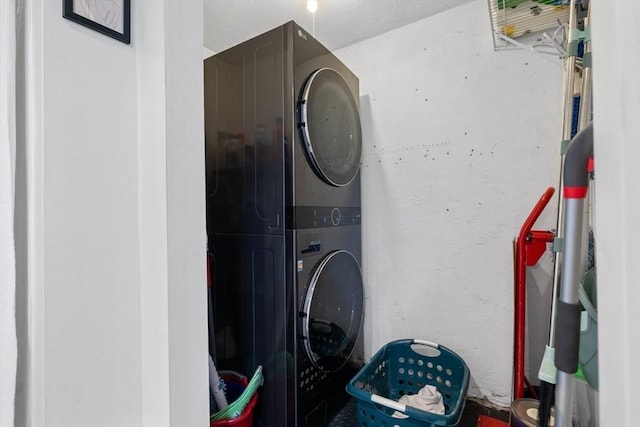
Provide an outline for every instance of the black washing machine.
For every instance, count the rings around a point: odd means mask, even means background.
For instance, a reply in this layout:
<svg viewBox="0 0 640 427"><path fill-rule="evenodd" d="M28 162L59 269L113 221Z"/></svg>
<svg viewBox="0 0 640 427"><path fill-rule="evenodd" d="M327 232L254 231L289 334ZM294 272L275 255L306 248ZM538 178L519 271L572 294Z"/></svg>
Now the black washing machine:
<svg viewBox="0 0 640 427"><path fill-rule="evenodd" d="M248 376L261 364L266 380L261 392L255 425L268 427L323 427L346 400L345 385L363 364L362 336L363 288L361 275L360 180L361 131L358 110L358 78L301 27L291 22L205 60L205 128L207 171L207 227L210 249L213 253L212 286L215 331L213 335L217 368L237 370Z"/></svg>
<svg viewBox="0 0 640 427"><path fill-rule="evenodd" d="M359 225L326 228L289 230L283 238L264 235L216 235L213 239L213 292L215 320L216 362L219 369L230 369L249 374L259 365L263 366L265 382L260 394L256 426L283 426L322 427L340 410L347 400L345 386L363 365L362 323L364 312L363 286L360 267L361 255Z"/></svg>
<svg viewBox="0 0 640 427"><path fill-rule="evenodd" d="M297 321L298 341L297 379L298 401L298 426L322 426L341 409L345 402L345 385L364 364L361 327L364 313L364 300L361 268L360 226L356 225L340 227L297 230L292 231L292 238L295 242L295 286L297 290L298 317Z"/></svg>
<svg viewBox="0 0 640 427"><path fill-rule="evenodd" d="M359 115L359 85L357 77L332 54L294 22L289 23L205 60L205 125L209 232L253 234L281 234L285 228L305 228L317 221L340 223L342 214L351 218L361 205L360 186L361 129Z"/></svg>

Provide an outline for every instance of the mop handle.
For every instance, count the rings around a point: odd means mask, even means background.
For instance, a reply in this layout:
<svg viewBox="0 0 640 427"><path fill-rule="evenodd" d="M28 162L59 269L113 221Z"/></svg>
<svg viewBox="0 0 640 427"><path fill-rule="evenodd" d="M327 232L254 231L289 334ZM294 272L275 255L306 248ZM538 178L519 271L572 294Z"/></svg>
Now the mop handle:
<svg viewBox="0 0 640 427"><path fill-rule="evenodd" d="M224 389L222 387L220 378L212 358L209 354L209 383L217 405L219 410L225 409L228 405Z"/></svg>
<svg viewBox="0 0 640 427"><path fill-rule="evenodd" d="M564 211L565 211L563 194L564 182L564 171L565 153L571 138L573 118L573 104L575 73L576 56L571 54L570 44L572 43L570 36L573 31L576 27L577 18L575 0L571 0L568 30L567 49L568 53L564 63L565 71L563 105L563 122L559 172L558 195L558 210L556 222L556 238L553 246L555 254L554 255L553 278L550 320L548 343L548 347L555 347L556 311L556 306L555 301L558 294L561 274L564 228Z"/></svg>
<svg viewBox="0 0 640 427"><path fill-rule="evenodd" d="M588 165L593 153L593 125L590 124L576 136L567 151L564 174L565 187L562 195L566 200L566 212L565 219L566 241L564 252L564 263L562 271L562 284L557 310L556 335L558 339L555 354L555 363L557 370L556 403L556 427L571 427L574 392L573 374L577 371L579 347L580 323L580 307L578 299L578 290L581 277L581 254L584 199L587 195L589 178Z"/></svg>

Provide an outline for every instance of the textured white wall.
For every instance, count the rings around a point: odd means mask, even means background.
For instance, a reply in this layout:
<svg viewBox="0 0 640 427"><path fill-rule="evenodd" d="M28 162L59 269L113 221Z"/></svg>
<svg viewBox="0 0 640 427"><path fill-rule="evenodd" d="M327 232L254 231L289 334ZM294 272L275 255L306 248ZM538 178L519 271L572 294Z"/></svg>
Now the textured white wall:
<svg viewBox="0 0 640 427"><path fill-rule="evenodd" d="M511 403L513 307L513 269L512 242L526 216L548 186L556 186L558 174L561 86L562 67L528 51L494 52L486 1L478 0L436 16L337 51L338 56L360 77L364 148L362 163L364 271L367 301L365 345L369 356L388 341L408 337L428 339L446 345L462 356L470 367L472 379L471 395L485 396L502 406ZM538 267L529 274L531 295L544 294L550 285L548 267ZM537 316L537 347L540 354L546 340L547 313L534 306ZM555 197L534 229L546 230L555 227ZM538 362L532 363L532 380L537 376ZM532 305L545 305L547 301L532 301Z"/></svg>
<svg viewBox="0 0 640 427"><path fill-rule="evenodd" d="M183 2L141 2L132 4L132 45L126 45L61 17L61 1L25 2L24 48L26 81L23 88L25 154L19 171L26 184L21 187L21 208L29 216L20 233L29 241L21 251L21 284L26 290L19 300L21 367L17 397L18 425L32 427L205 425L208 419L206 322L202 51L202 1Z"/></svg>

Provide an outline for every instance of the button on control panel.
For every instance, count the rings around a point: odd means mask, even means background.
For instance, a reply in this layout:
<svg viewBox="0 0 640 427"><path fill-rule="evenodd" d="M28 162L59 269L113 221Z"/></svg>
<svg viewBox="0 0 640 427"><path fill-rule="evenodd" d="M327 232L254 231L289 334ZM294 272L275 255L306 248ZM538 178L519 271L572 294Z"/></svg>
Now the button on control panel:
<svg viewBox="0 0 640 427"><path fill-rule="evenodd" d="M339 209L334 207L331 213L331 220L333 225L340 225L341 219L341 214Z"/></svg>

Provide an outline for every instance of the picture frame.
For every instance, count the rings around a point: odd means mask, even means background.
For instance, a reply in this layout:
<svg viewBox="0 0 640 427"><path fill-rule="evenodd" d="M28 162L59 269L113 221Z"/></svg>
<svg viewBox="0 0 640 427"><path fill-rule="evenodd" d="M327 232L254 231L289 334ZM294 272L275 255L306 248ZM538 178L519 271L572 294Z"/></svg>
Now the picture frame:
<svg viewBox="0 0 640 427"><path fill-rule="evenodd" d="M130 0L63 0L63 17L127 44L130 44L130 11L131 5Z"/></svg>

